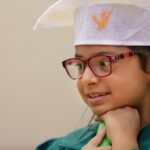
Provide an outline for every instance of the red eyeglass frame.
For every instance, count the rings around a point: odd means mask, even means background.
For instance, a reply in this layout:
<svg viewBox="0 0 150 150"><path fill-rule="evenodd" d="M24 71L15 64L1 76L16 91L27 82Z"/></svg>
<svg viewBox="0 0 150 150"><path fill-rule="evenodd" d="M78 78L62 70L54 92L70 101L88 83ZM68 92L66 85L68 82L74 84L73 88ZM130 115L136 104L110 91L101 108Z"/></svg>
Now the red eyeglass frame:
<svg viewBox="0 0 150 150"><path fill-rule="evenodd" d="M62 65L65 69L69 77L74 80L81 79L82 79L83 75L81 77L77 78L73 78L70 74L66 66L67 62L71 60L76 59L81 60L85 65L85 69L87 65L88 65L88 66L94 74L95 75L99 77L104 77L109 76L112 72L112 63L114 63L119 60L134 56L135 55L137 54L133 51L128 51L128 52L117 54L112 56L101 54L97 54L87 59L79 58L70 58L63 61L62 60ZM106 76L101 76L97 75L91 66L89 62L92 58L96 57L98 56L104 56L108 58L110 62L110 70L109 74L105 75Z"/></svg>

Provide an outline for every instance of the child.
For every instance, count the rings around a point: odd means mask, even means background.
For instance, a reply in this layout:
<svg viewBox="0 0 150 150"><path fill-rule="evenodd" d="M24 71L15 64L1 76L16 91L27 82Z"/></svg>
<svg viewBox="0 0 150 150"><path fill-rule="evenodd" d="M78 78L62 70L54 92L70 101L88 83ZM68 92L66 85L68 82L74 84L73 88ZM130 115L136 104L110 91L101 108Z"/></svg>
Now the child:
<svg viewBox="0 0 150 150"><path fill-rule="evenodd" d="M50 140L38 147L37 150L81 150L131 150L135 149L146 150L150 150L150 70L150 11L145 7L150 6L150 2L145 0L127 1L121 1L111 0L106 2L101 0L83 0L60 0L46 11L38 21L34 28L37 29L52 26L71 25L72 14L74 14L75 38L75 57L67 59L62 63L68 74L71 78L77 81L77 87L81 96L86 104L90 107L92 111L97 117L97 121L103 120L107 126L96 135L98 124L97 122L87 127L78 130L63 137ZM106 134L111 142L111 146L98 146Z"/></svg>

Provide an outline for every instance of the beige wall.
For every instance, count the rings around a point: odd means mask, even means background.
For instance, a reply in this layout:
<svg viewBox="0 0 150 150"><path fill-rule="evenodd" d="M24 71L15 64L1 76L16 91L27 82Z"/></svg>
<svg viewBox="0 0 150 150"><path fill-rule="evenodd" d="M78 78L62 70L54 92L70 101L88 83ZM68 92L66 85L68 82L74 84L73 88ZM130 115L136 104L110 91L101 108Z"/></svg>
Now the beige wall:
<svg viewBox="0 0 150 150"><path fill-rule="evenodd" d="M0 150L32 150L38 144L49 138L56 136L60 136L68 132L74 130L85 108L85 106L81 100L75 88L75 82L69 79L66 74L61 65L62 60L73 55L74 49L72 45L72 28L61 28L45 30L34 32L32 28L37 18L54 0L1 0L0 3ZM88 121L90 114L86 113L89 116L84 120Z"/></svg>

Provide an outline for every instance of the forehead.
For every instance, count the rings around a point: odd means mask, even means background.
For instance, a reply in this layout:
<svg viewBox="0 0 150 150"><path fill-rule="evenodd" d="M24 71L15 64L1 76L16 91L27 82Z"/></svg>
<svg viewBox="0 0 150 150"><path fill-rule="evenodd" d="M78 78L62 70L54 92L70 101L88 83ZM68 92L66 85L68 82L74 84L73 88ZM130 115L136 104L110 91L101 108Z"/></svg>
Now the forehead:
<svg viewBox="0 0 150 150"><path fill-rule="evenodd" d="M80 46L75 46L75 55L80 55L84 57L89 57L98 53L107 54L111 54L122 53L130 50L129 49L129 48L125 46L116 46L100 45L78 45Z"/></svg>

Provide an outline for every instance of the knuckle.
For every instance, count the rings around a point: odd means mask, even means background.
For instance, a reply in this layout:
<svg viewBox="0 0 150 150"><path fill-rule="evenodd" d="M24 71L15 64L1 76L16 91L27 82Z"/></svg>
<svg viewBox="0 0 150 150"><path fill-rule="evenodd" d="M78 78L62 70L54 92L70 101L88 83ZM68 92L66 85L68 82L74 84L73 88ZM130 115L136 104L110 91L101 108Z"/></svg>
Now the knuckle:
<svg viewBox="0 0 150 150"><path fill-rule="evenodd" d="M128 106L127 107L126 105L125 110L128 110L126 111L132 110L132 108Z"/></svg>

